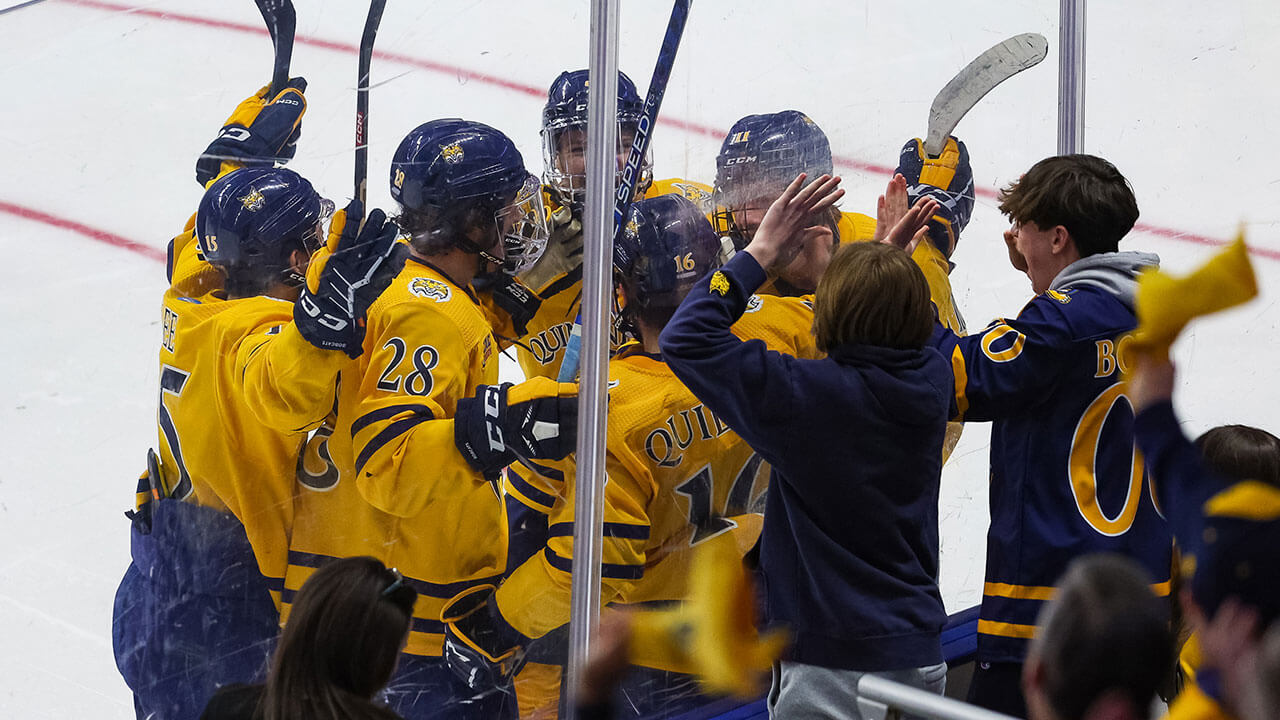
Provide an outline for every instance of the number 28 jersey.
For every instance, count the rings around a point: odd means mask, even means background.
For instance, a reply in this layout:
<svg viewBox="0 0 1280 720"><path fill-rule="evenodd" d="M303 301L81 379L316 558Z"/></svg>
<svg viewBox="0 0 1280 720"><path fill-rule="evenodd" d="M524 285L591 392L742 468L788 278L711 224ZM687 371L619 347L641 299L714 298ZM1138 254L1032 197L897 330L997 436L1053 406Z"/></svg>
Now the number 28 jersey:
<svg viewBox="0 0 1280 720"><path fill-rule="evenodd" d="M439 618L444 602L471 585L496 582L505 566L507 545L505 506L496 487L468 464L456 447L453 419L459 399L474 396L479 385L498 383L498 348L492 327L493 318L468 287L460 287L426 261L413 256L369 310L362 355L341 371L336 417L326 449L337 473L313 479L298 495L298 510L285 585L285 609L308 576L327 559L368 554L398 569L419 594L405 652L417 655L440 656L444 627Z"/></svg>

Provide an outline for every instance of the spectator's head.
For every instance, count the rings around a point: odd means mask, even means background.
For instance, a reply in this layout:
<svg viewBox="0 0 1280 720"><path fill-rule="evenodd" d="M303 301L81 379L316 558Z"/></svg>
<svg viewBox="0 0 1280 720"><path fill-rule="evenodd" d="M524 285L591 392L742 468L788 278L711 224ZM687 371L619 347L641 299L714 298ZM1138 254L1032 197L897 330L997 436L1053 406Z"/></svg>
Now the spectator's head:
<svg viewBox="0 0 1280 720"><path fill-rule="evenodd" d="M1075 560L1061 580L1056 596L1041 615L1036 636L1024 667L1023 684L1031 720L1144 719L1172 661L1173 651L1169 630L1167 606L1151 592L1150 581L1132 561L1117 555L1092 555Z"/></svg>
<svg viewBox="0 0 1280 720"><path fill-rule="evenodd" d="M1001 190L999 208L1013 223L1016 248L1026 262L1035 292L1043 293L1060 270L1078 259L1101 253L1117 251L1120 239L1131 230L1139 215L1135 197L1126 178L1109 161L1090 155L1078 154L1051 157L1038 162L1020 178Z"/></svg>
<svg viewBox="0 0 1280 720"><path fill-rule="evenodd" d="M354 557L332 561L314 572L299 591L275 653L263 702L265 720L300 718L396 717L387 710L372 703L371 698L389 682L409 629L417 594L398 573L372 557Z"/></svg>
<svg viewBox="0 0 1280 720"><path fill-rule="evenodd" d="M1190 605L1188 613L1194 627L1213 617L1224 600L1232 597L1257 610L1261 626L1265 627L1280 617L1280 488L1261 481L1251 479L1238 482L1213 496L1204 505L1204 522L1200 537L1186 544L1183 569L1190 572Z"/></svg>
<svg viewBox="0 0 1280 720"><path fill-rule="evenodd" d="M933 328L934 312L926 279L907 253L890 245L878 243L852 243L839 247L818 284L814 299L814 331L817 347L824 353L846 344L862 344L904 349L919 349L928 340Z"/></svg>
<svg viewBox="0 0 1280 720"><path fill-rule="evenodd" d="M1197 438L1196 444L1211 469L1230 481L1255 480L1280 487L1280 438L1264 430L1243 425L1226 425L1213 428Z"/></svg>

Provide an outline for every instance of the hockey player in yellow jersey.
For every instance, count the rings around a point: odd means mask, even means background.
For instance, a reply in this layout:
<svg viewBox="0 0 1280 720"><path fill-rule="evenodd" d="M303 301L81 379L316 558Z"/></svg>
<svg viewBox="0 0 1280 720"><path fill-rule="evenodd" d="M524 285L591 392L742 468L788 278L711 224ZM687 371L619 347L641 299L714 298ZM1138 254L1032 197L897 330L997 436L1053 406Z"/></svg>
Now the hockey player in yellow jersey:
<svg viewBox="0 0 1280 720"><path fill-rule="evenodd" d="M542 302L522 335L517 357L526 377L556 377L570 332L580 307L583 235L580 219L586 192L586 146L587 70L562 72L552 83L542 115L543 177L545 197L552 231L547 250L533 267L521 274L521 280L538 294ZM707 206L712 189L703 184L676 178L653 180L651 154L645 154L636 184L636 200L668 194L680 194L701 206ZM625 164L645 105L633 82L620 71L618 81L618 168ZM626 338L616 327L611 342L616 349Z"/></svg>
<svg viewBox="0 0 1280 720"><path fill-rule="evenodd" d="M331 208L302 177L288 170L261 167L234 170L212 184L203 197L193 226L208 268L220 275L216 288L195 298L172 286L163 299L158 417L159 453L151 453L133 519L133 561L117 595L114 632L118 665L133 691L139 717L196 717L218 685L259 679L279 625L278 605L293 518L294 468L308 429L322 421L328 406L309 399L329 397L339 368L348 361L349 343L332 343L333 331L316 325L300 307L324 309L329 326L338 324L331 310L336 305L354 314L342 320L348 333L355 331L357 316L376 293L394 242L394 228L373 216L360 237L343 222L350 209L337 217L324 271L315 273L313 288L303 288L303 276L323 233L322 223ZM279 362L307 368L305 374L281 367Z"/></svg>
<svg viewBox="0 0 1280 720"><path fill-rule="evenodd" d="M724 140L719 154L713 200L713 222L719 234L729 237L737 249L746 247L769 206L800 171L814 177L832 173L831 149L825 134L810 118L794 109L776 113L746 116L736 122ZM973 207L973 185L965 145L951 137L942 157L930 160L919 149L919 141L911 140L903 150L899 172L905 175L912 204L921 196L947 195L951 200L930 223L929 243L920 243L912 257L924 273L942 323L957 332L963 326L953 302L949 278L949 254ZM796 259L771 278L760 292L787 295L812 294L838 243L878 240L876 218L832 208L826 224L832 231L829 242L816 239L806 242Z"/></svg>
<svg viewBox="0 0 1280 720"><path fill-rule="evenodd" d="M608 426L602 601L623 606L677 601L685 596L692 548L709 538L731 532L742 555L755 544L762 523L761 510L769 469L752 450L699 402L667 369L656 349L657 335L689 287L719 263L719 242L700 208L680 195L666 195L637 202L631 209L614 257L622 279L623 317L637 340L626 343L610 363L610 418ZM493 664L476 672L483 682L503 683L518 664L522 649L568 622L575 496L572 459L535 465L543 474L524 471L518 481L548 504L537 508L550 516L548 538L483 605L450 624L450 640L479 647ZM807 308L796 298L758 297L735 330L745 337L765 338L771 348L813 355L815 351L808 328L789 334ZM670 712L706 701L689 677L658 668L640 668L625 704L640 714L660 708ZM523 718L555 711L560 668L554 666L551 680L522 673L516 684ZM540 641L530 658L541 666L565 660Z"/></svg>
<svg viewBox="0 0 1280 720"><path fill-rule="evenodd" d="M330 558L368 553L397 568L419 594L404 657L385 694L394 711L406 718L492 718L504 715L502 694L470 691L441 660L444 627L440 618L444 602L463 590L495 584L507 560L506 515L498 481L502 468L518 458L546 461L562 458L572 450L576 431L576 387L543 378L517 385L498 384L499 337L495 337L490 310L479 303L472 280L500 269L513 274L519 263L535 261L546 234L539 182L527 170L514 144L504 134L482 123L449 119L427 122L410 132L395 151L391 167L391 194L402 207L397 222L411 252L391 286L369 310L363 356L342 372L336 405L336 420L327 450L337 473L332 482L300 491L285 586L286 620L289 600L314 569Z"/></svg>
<svg viewBox="0 0 1280 720"><path fill-rule="evenodd" d="M929 242L920 242L912 253L912 259L923 272L941 323L958 335L965 334L963 319L955 303L949 279L951 252L972 211L974 192L967 150L956 138L949 138L940 158L927 157L919 140L908 141L900 153L899 168L886 194L890 202L905 195L903 206L897 214L886 208L883 195L876 218L831 207L825 223L831 235L806 239L794 261L772 274L758 293L808 297L816 287L838 243L879 241L909 206L928 196L939 202L939 211L931 218L927 234ZM718 156L712 216L717 233L729 238L736 249L742 249L751 240L767 209L800 171L814 178L833 172L830 145L824 132L806 115L793 109L776 113L746 116L737 121L725 138ZM961 435L963 423L949 423L943 458L949 457Z"/></svg>

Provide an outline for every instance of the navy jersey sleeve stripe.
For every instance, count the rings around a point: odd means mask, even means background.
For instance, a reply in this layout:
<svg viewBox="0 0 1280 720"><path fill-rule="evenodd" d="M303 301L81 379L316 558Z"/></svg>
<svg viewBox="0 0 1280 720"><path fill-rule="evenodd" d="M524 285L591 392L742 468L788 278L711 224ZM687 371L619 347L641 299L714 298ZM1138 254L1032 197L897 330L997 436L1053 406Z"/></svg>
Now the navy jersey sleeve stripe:
<svg viewBox="0 0 1280 720"><path fill-rule="evenodd" d="M424 414L429 418L434 417L430 406L419 403L407 403L388 406L376 409L358 418L352 423L350 433L354 435L373 423L389 419L403 412L412 412L416 414Z"/></svg>
<svg viewBox="0 0 1280 720"><path fill-rule="evenodd" d="M650 526L634 524L606 522L603 525L603 536L626 539L647 540L650 536ZM569 522L565 523L557 523L550 526L548 530L548 537L567 536L573 536L575 523Z"/></svg>
<svg viewBox="0 0 1280 720"><path fill-rule="evenodd" d="M601 578L629 580L637 580L643 577L644 567L640 565L633 565L601 563ZM548 547L544 549L544 556L552 567L564 573L572 573L572 561L557 554Z"/></svg>
<svg viewBox="0 0 1280 720"><path fill-rule="evenodd" d="M390 442L419 424L434 419L429 411L396 421L385 428L364 446L356 460L356 473L362 472L364 466L376 452Z"/></svg>

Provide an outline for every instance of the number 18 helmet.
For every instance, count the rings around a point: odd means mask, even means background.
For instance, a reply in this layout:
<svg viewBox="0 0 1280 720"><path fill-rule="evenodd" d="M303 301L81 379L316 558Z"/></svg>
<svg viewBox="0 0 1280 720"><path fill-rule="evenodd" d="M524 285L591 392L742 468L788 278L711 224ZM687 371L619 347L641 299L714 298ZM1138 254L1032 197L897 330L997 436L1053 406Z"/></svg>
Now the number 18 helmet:
<svg viewBox="0 0 1280 720"><path fill-rule="evenodd" d="M586 202L585 157L580 154L585 145L588 99L588 70L562 72L550 86L547 101L542 114L542 141L544 160L543 181L557 192L564 203L581 207ZM644 102L630 78L619 71L617 107L619 155L625 158L639 125L644 109ZM636 196L641 197L652 181L652 166L651 153L647 151L641 162L640 175L636 183ZM583 134L577 147L561 148L561 138L568 130L576 130Z"/></svg>
<svg viewBox="0 0 1280 720"><path fill-rule="evenodd" d="M649 324L661 327L666 323L697 280L720 264L720 242L702 211L692 202L679 194L668 194L636 202L630 208L625 225L615 246L614 263L621 280L626 300L625 313L630 316L641 315Z"/></svg>
<svg viewBox="0 0 1280 720"><path fill-rule="evenodd" d="M713 220L717 232L739 240L741 235L733 220L732 210L742 208L763 196L777 196L801 172L807 173L811 180L822 174L831 174L833 166L829 142L824 132L806 114L793 110L787 110L776 113L745 116L735 123L724 140L716 160L717 171L713 192L714 211Z"/></svg>
<svg viewBox="0 0 1280 720"><path fill-rule="evenodd" d="M195 230L199 249L204 258L227 275L228 290L236 294L256 294L282 273L286 282L299 285L304 279L291 269L290 255L299 248L309 254L320 247L322 234L321 222L333 211L333 204L321 197L307 180L291 170L280 168L243 168L224 175L207 189L198 208Z"/></svg>
<svg viewBox="0 0 1280 720"><path fill-rule="evenodd" d="M514 143L500 131L482 123L452 118L430 121L414 129L401 142L393 157L390 173L392 197L410 212L405 231L428 246L451 243L515 273L532 265L542 253L547 239L546 216L538 179L527 171L522 157ZM477 226L493 234L493 242L482 247L467 239L466 231ZM500 237L504 241L505 260L492 254ZM505 220L516 219L513 231L501 236Z"/></svg>

